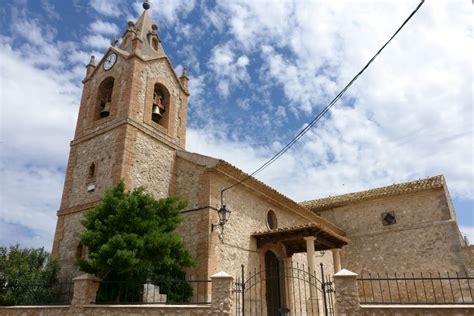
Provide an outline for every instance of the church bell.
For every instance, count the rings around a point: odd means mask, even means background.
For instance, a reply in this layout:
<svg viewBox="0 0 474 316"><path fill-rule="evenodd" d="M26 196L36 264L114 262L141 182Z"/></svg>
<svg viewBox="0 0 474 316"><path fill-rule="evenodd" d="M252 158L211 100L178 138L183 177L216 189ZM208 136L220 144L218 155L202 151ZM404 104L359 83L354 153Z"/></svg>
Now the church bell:
<svg viewBox="0 0 474 316"><path fill-rule="evenodd" d="M158 105L153 105L152 112L152 120L156 122L158 122L161 117L162 117L161 110Z"/></svg>
<svg viewBox="0 0 474 316"><path fill-rule="evenodd" d="M100 116L103 118L109 116L110 112L110 102L106 102L103 107L103 108L100 113Z"/></svg>

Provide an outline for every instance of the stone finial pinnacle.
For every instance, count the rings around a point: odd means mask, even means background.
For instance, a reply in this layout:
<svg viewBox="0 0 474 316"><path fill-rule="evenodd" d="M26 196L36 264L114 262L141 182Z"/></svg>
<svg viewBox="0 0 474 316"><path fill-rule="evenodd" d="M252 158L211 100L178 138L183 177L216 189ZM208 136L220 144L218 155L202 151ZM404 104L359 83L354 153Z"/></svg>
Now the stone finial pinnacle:
<svg viewBox="0 0 474 316"><path fill-rule="evenodd" d="M92 55L89 62L89 65L96 66L95 57L96 56Z"/></svg>
<svg viewBox="0 0 474 316"><path fill-rule="evenodd" d="M144 0L143 2L143 6L144 10L148 10L150 8L150 4L149 0Z"/></svg>
<svg viewBox="0 0 474 316"><path fill-rule="evenodd" d="M111 43L112 46L115 47L119 40L115 37L117 36L113 36Z"/></svg>
<svg viewBox="0 0 474 316"><path fill-rule="evenodd" d="M187 68L185 67L183 67L182 73L181 77L187 77Z"/></svg>

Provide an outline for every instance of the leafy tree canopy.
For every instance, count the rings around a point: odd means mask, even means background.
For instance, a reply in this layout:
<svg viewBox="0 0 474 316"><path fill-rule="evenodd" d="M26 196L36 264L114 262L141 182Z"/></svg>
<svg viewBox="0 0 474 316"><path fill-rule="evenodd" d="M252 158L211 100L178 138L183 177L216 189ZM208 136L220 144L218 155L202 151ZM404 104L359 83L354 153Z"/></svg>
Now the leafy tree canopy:
<svg viewBox="0 0 474 316"><path fill-rule="evenodd" d="M53 288L57 280L57 273L59 270L57 263L52 260L49 254L42 248L36 249L25 248L23 249L18 245L8 248L4 247L0 247L0 305L44 304L53 302L56 298L54 293Z"/></svg>
<svg viewBox="0 0 474 316"><path fill-rule="evenodd" d="M123 180L117 186L105 193L101 203L94 209L86 213L83 223L85 229L81 236L81 242L88 247L88 259L79 259L78 264L81 271L95 274L103 280L128 282L133 281L144 282L148 279L153 281L185 276L181 268L194 266L195 262L184 247L180 237L172 232L181 221L180 210L186 206L186 202L175 198L154 199L151 195L145 193L143 188L138 188L126 193Z"/></svg>

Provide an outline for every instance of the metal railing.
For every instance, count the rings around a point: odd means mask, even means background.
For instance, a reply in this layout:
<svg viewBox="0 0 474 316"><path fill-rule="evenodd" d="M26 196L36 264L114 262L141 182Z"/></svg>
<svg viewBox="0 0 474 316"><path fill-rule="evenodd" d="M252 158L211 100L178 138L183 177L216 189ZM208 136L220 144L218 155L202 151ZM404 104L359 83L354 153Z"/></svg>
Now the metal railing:
<svg viewBox="0 0 474 316"><path fill-rule="evenodd" d="M150 281L144 283L134 282L108 281L101 281L97 295L97 304L211 304L211 295L210 288L211 280L205 279L167 279L152 282Z"/></svg>
<svg viewBox="0 0 474 316"><path fill-rule="evenodd" d="M73 291L73 283L70 279L69 281L59 281L52 284L33 282L26 284L19 284L14 281L7 282L2 286L0 286L0 305L4 306L21 305L69 305L72 299Z"/></svg>
<svg viewBox="0 0 474 316"><path fill-rule="evenodd" d="M315 271L310 273L304 264L286 264L280 259L277 264L263 266L245 271L245 267L242 264L241 274L236 276L233 289L234 295L234 308L236 316L259 315L291 315L298 316L325 315L327 316L334 315L334 296L333 282L330 276L325 274L323 265L320 266L320 273Z"/></svg>
<svg viewBox="0 0 474 316"><path fill-rule="evenodd" d="M474 298L473 290L474 281L474 277L465 272L461 273L457 272L435 273L430 272L426 273L420 272L421 273L383 274L378 273L362 275L357 279L361 304L474 304Z"/></svg>

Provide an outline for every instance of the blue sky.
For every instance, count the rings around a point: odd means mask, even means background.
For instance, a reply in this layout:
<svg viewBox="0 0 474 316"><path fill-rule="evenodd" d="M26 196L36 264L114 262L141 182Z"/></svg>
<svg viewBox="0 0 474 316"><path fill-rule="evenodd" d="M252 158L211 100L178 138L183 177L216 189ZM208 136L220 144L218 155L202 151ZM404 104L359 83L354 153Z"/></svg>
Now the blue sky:
<svg viewBox="0 0 474 316"><path fill-rule="evenodd" d="M365 63L417 5L418 1L198 1L187 0L161 1L153 0L151 12L165 49L178 73L186 66L191 77L187 150L225 159L250 173L275 153L326 105ZM474 242L474 174L472 84L472 7L469 1L427 1L418 13L320 124L304 137L295 147L258 177L295 200L300 201L372 188L441 174L445 175L462 230ZM142 10L140 1L110 0L83 0L63 1L43 0L3 1L0 7L0 56L1 145L0 245L51 246L64 179L64 171L78 111L84 67L91 55L101 58L114 35L120 38L128 20L136 20Z"/></svg>

